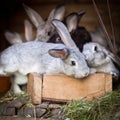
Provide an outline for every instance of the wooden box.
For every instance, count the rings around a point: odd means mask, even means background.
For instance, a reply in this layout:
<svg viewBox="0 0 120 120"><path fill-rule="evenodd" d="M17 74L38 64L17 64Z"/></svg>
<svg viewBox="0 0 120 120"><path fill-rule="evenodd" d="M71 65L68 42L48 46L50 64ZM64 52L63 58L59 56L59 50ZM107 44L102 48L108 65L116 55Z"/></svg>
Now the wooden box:
<svg viewBox="0 0 120 120"><path fill-rule="evenodd" d="M83 79L75 79L75 78L60 74L61 75L47 75L41 76L37 74L33 73L29 74L29 79L27 87L28 94L30 95L34 104L40 104L42 100L47 100L64 102L69 101L75 100L79 100L84 98L88 100L92 100L93 99L104 95L108 92L112 91L112 76L107 74L99 73L91 75Z"/></svg>

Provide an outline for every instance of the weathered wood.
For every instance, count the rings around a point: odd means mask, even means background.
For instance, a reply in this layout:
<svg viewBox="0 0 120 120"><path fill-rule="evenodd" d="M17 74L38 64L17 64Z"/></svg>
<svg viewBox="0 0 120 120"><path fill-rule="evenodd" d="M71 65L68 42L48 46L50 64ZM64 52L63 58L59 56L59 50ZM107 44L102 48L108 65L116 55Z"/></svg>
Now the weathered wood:
<svg viewBox="0 0 120 120"><path fill-rule="evenodd" d="M58 101L63 102L75 100L79 100L84 98L88 100L92 100L92 99L100 97L104 95L108 92L112 91L112 76L108 74L101 73L97 73L97 74L90 75L87 77L83 79L75 79L75 78L64 75L44 75L43 79L43 83L39 82L38 81L41 81L41 78L38 77L37 74L30 74L31 77L30 78L28 83L28 87L32 88L36 88L34 89L30 89L33 91L28 91L30 96L31 96L33 103L37 100L37 101L41 101L38 99L45 100ZM37 85L32 83L35 83L36 79L37 78ZM41 92L38 90L36 90L42 87ZM32 97L34 96L35 93L36 95L36 97ZM41 98L39 97L40 95L41 94ZM34 82L29 82L32 81ZM31 86L33 87L30 87Z"/></svg>
<svg viewBox="0 0 120 120"><path fill-rule="evenodd" d="M83 79L77 79L63 75L53 75L55 76L46 75L44 76L43 85L43 99L48 100L52 100L50 99L57 101L66 101L77 100L85 98L89 100L91 100L95 98L99 97L106 94L106 93L111 91L112 89L112 76L107 74L92 74L94 75L89 75L89 76Z"/></svg>
<svg viewBox="0 0 120 120"><path fill-rule="evenodd" d="M42 99L42 76L38 75L40 74L33 73L35 74L29 74L28 78L29 78L27 87L27 91L29 95L30 95L32 99L34 104L40 104Z"/></svg>

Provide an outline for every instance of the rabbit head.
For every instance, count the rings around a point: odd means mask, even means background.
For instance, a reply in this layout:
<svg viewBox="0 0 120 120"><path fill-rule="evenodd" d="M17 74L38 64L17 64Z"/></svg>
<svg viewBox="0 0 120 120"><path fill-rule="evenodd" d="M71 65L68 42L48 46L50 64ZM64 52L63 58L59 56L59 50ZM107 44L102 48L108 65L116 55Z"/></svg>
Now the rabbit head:
<svg viewBox="0 0 120 120"><path fill-rule="evenodd" d="M24 21L25 31L25 38L22 37L19 33L15 32L13 33L9 31L7 31L4 33L5 37L9 43L13 45L14 44L16 44L29 41L33 40L33 32L31 23L27 20Z"/></svg>
<svg viewBox="0 0 120 120"><path fill-rule="evenodd" d="M111 74L118 77L119 75L119 71L115 66L113 62L113 61L116 62L118 61L115 60L115 56L109 51L104 47L97 43L91 42L90 43L86 43L83 48L83 52L82 52L84 55L89 66L89 67L94 68L95 72L102 72Z"/></svg>
<svg viewBox="0 0 120 120"><path fill-rule="evenodd" d="M84 54L89 66L94 66L94 67L102 64L103 58L104 60L107 56L107 54L103 51L103 47L99 44L98 43L90 42L91 43L86 43L83 48L83 52L82 53Z"/></svg>
<svg viewBox="0 0 120 120"><path fill-rule="evenodd" d="M81 26L79 26L79 24L80 20L85 13L85 11L80 11L79 14L74 12L75 13L72 13L65 17L64 22L67 27L68 31L69 31L72 38L76 44L80 51L82 51L83 45L84 44L91 41L91 37L89 33L86 29L85 27ZM56 32L50 39L48 42L62 43L62 41L60 37Z"/></svg>
<svg viewBox="0 0 120 120"><path fill-rule="evenodd" d="M72 39L65 25L61 22L57 20L55 20L54 19L53 24L56 28L61 38L61 39L65 45L69 48L70 55L66 58L68 59L64 59L65 63L70 65L74 67L70 67L69 65L68 69L66 65L67 70L66 68L66 74L68 74L68 72L71 76L72 75L77 78L81 78L87 76L88 76L89 72L89 69L87 65L83 55L79 50L75 43ZM68 71L71 70L70 74L69 72ZM74 76L73 74L74 71Z"/></svg>
<svg viewBox="0 0 120 120"><path fill-rule="evenodd" d="M52 22L53 18L54 19L62 20L64 16L65 12L65 6L66 5L62 4L60 5L59 5L54 9L50 12L49 16L46 21L42 19L42 18L36 11L25 5L24 6L25 10L27 13L27 14L37 29L37 33L36 40L45 42L49 40L50 38L54 33L55 29L51 22Z"/></svg>

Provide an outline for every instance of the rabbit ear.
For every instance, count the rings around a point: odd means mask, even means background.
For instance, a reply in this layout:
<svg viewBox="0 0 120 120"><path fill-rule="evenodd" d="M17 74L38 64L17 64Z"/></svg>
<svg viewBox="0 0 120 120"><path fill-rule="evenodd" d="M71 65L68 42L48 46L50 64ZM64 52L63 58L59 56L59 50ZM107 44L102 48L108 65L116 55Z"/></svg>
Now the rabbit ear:
<svg viewBox="0 0 120 120"><path fill-rule="evenodd" d="M36 28L38 28L38 26L45 23L45 22L39 14L34 10L24 4L23 5L25 10L31 21L32 21Z"/></svg>
<svg viewBox="0 0 120 120"><path fill-rule="evenodd" d="M79 23L81 19L86 12L85 10L81 10L78 14L79 18Z"/></svg>
<svg viewBox="0 0 120 120"><path fill-rule="evenodd" d="M69 32L68 31L65 25L60 21L55 19L55 20L52 21L53 25L57 28L56 29L58 32L61 38L61 39L68 48L72 49L76 49L77 48L78 49L76 45L72 39Z"/></svg>
<svg viewBox="0 0 120 120"><path fill-rule="evenodd" d="M52 21L53 19L57 19L61 21L63 20L65 12L65 4L59 4L56 8L52 10L50 14L49 13L48 21Z"/></svg>
<svg viewBox="0 0 120 120"><path fill-rule="evenodd" d="M22 43L23 41L22 37L17 33L15 32L16 33L12 33L8 31L7 30L4 34L9 43L12 44Z"/></svg>
<svg viewBox="0 0 120 120"><path fill-rule="evenodd" d="M120 68L120 63L119 59L116 58L114 54L113 55L112 53L108 55L112 60L113 61L118 65L119 65Z"/></svg>
<svg viewBox="0 0 120 120"><path fill-rule="evenodd" d="M26 41L30 41L33 40L33 37L32 24L27 20L24 21L25 31L25 37Z"/></svg>
<svg viewBox="0 0 120 120"><path fill-rule="evenodd" d="M103 48L104 49L102 49L105 54L109 57L110 57L112 61L113 61L118 65L120 66L120 62L116 57L114 54L109 51L107 51L107 50Z"/></svg>
<svg viewBox="0 0 120 120"><path fill-rule="evenodd" d="M66 48L62 48L64 49L50 49L48 52L50 55L56 58L58 58L65 59L69 54L69 50Z"/></svg>
<svg viewBox="0 0 120 120"><path fill-rule="evenodd" d="M73 13L69 14L65 19L65 22L69 32L73 31L74 30L78 27L79 22L78 15L77 13Z"/></svg>

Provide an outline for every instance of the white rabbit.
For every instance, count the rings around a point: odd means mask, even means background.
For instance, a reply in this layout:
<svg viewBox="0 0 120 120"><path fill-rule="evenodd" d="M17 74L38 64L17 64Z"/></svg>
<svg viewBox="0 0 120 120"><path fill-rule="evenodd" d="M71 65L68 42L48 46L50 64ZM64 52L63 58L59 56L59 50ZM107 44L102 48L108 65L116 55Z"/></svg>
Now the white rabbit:
<svg viewBox="0 0 120 120"><path fill-rule="evenodd" d="M61 73L65 74L69 76L72 76L76 78L82 78L88 76L89 72L89 68L85 60L84 56L79 50L71 38L70 34L69 33L63 23L57 20L55 20L54 19L53 24L57 30L61 38L64 42L64 44L59 44L49 43L37 41L32 41L24 43L16 44L13 45L3 51L0 55L0 74L2 75L6 75L8 74L16 76L14 80L15 81L18 74L21 74L26 76L28 73L35 72L42 74L44 73L49 74L57 74ZM19 83L15 82L14 83L13 86L15 87L14 90L15 93L20 93Z"/></svg>
<svg viewBox="0 0 120 120"><path fill-rule="evenodd" d="M33 32L31 23L27 20L24 21L25 31L25 38L22 37L19 33L15 32L13 33L9 31L6 31L4 34L6 38L10 44L16 44L29 41L33 40Z"/></svg>
<svg viewBox="0 0 120 120"><path fill-rule="evenodd" d="M113 75L114 76L118 78L119 74L119 71L118 70L113 63L113 61L117 63L119 62L115 59L115 58L113 54L104 47L103 46L99 44L94 42L89 42L91 43L86 43L83 47L83 52L82 52L84 55L88 64L88 65L91 69L91 73L100 72L108 73Z"/></svg>
<svg viewBox="0 0 120 120"><path fill-rule="evenodd" d="M43 41L43 42L47 42L54 33L55 29L56 28L52 25L52 21L53 19L57 19L61 21L62 21L63 18L65 13L65 6L66 5L62 4L60 5L59 5L54 9L50 12L49 16L46 21L42 19L42 18L36 11L29 7L25 5L24 4L24 8L26 12L30 19L33 23L37 29L37 33L36 40Z"/></svg>

